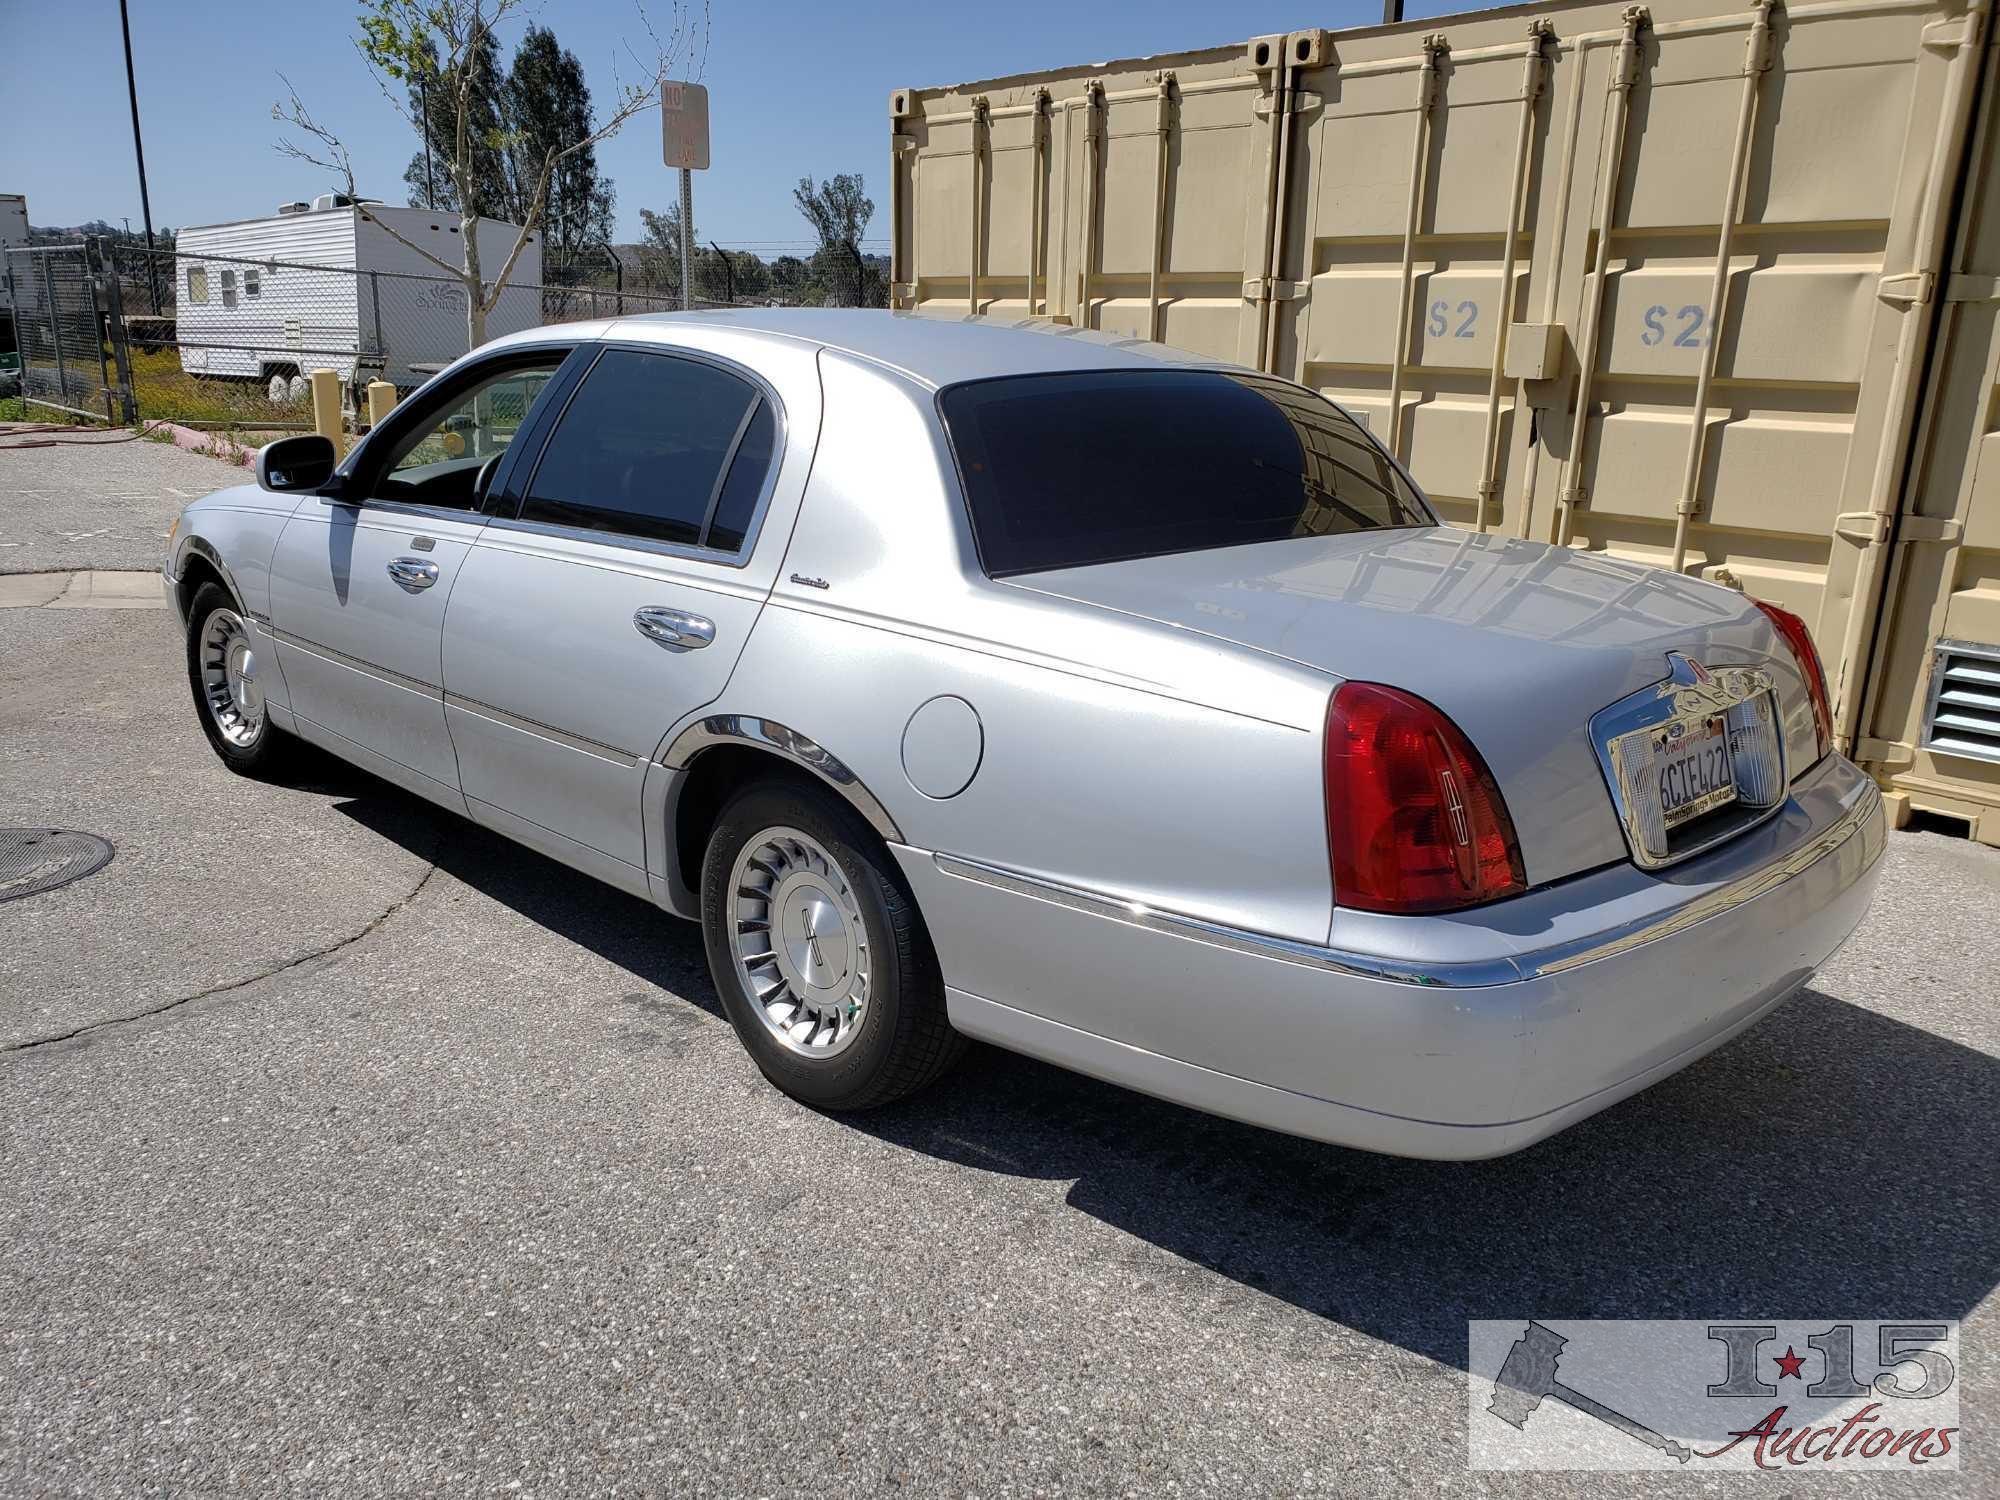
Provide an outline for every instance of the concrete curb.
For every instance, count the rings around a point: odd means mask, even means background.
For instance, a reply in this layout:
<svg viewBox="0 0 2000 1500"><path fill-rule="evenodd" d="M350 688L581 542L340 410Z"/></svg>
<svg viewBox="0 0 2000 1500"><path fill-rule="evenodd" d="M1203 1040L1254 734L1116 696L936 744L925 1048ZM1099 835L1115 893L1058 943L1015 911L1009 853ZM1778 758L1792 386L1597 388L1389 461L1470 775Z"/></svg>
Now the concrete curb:
<svg viewBox="0 0 2000 1500"><path fill-rule="evenodd" d="M247 468L254 468L258 449L245 447L238 458L227 457L228 450L219 445L217 434L195 430L178 424L163 421L152 424L149 430L169 432L175 446Z"/></svg>

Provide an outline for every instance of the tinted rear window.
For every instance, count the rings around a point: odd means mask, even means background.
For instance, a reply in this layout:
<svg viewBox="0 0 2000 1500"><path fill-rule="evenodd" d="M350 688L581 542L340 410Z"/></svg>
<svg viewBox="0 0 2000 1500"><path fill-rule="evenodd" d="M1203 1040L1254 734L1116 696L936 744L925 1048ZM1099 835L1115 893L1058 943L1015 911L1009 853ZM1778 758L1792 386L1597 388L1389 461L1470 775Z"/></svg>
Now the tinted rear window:
<svg viewBox="0 0 2000 1500"><path fill-rule="evenodd" d="M946 389L939 401L962 475L983 567L995 577L1157 555L1355 531L1435 524L1425 504L1358 426L1331 404L1295 386L1234 373L1162 370L1033 375L969 383Z"/></svg>

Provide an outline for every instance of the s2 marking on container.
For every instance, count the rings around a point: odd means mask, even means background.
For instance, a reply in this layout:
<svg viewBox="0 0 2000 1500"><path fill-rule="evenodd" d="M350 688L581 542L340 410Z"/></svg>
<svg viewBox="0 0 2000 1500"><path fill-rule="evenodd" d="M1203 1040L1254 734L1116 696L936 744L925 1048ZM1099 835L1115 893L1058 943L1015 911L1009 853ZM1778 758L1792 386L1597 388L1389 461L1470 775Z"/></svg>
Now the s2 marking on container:
<svg viewBox="0 0 2000 1500"><path fill-rule="evenodd" d="M1688 305L1671 314L1671 318L1678 326L1672 329L1667 326L1670 314L1666 305L1655 304L1646 309L1641 342L1648 347L1658 345L1670 337L1674 347L1693 348L1705 347L1710 335L1705 330L1708 320L1706 308L1699 305Z"/></svg>
<svg viewBox="0 0 2000 1500"><path fill-rule="evenodd" d="M1429 310L1428 331L1432 337L1442 337L1449 333L1454 338L1471 338L1475 336L1475 329L1480 309L1477 303L1471 300L1461 301L1453 308L1446 299L1432 302Z"/></svg>

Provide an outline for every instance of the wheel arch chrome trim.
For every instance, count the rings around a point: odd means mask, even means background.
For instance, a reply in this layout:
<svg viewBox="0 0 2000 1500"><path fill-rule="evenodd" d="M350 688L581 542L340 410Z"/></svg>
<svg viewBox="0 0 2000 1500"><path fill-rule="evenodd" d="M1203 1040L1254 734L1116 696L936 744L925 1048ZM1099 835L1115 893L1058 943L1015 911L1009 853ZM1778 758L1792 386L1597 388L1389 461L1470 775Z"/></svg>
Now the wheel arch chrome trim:
<svg viewBox="0 0 2000 1500"><path fill-rule="evenodd" d="M778 721L760 717L734 714L708 716L684 728L656 759L664 769L683 775L703 752L725 745L749 746L803 768L853 806L887 842L904 843L900 828L879 798L844 762L806 735ZM676 809L669 807L670 820Z"/></svg>
<svg viewBox="0 0 2000 1500"><path fill-rule="evenodd" d="M257 624L268 624L268 619L254 616L243 591L217 548L205 537L191 531L180 538L169 566L177 594L185 581L187 558L191 553L215 569L243 612L255 619Z"/></svg>

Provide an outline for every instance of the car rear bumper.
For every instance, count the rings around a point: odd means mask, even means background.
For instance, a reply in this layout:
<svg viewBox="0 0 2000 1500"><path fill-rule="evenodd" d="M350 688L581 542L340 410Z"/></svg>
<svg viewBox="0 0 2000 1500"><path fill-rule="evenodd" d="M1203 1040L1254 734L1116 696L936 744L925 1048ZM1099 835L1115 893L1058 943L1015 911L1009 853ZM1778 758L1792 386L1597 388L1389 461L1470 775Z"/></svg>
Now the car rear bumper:
<svg viewBox="0 0 2000 1500"><path fill-rule="evenodd" d="M1299 1135L1412 1157L1475 1158L1517 1150L1644 1088L1732 1038L1800 987L1862 920L1887 837L1881 799L1871 779L1833 755L1796 782L1781 813L1722 848L1657 874L1619 865L1457 917L1392 918L1341 913L1328 945L1308 945L1205 924L946 855L897 849L941 952L953 1022L967 1033L1181 1103Z"/></svg>

